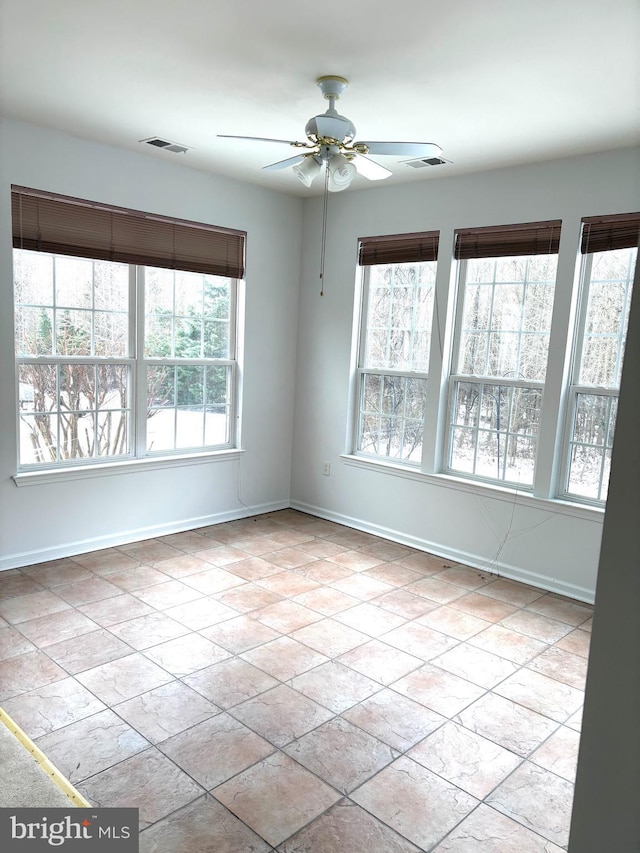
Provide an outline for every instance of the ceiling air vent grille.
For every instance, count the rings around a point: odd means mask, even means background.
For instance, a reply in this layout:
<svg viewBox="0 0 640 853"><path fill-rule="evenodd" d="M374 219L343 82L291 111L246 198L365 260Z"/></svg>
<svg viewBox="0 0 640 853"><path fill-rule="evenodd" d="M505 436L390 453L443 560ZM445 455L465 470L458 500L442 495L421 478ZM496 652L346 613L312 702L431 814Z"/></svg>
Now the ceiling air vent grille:
<svg viewBox="0 0 640 853"><path fill-rule="evenodd" d="M151 137L151 138L140 140L140 142L151 145L158 148L175 153L185 153L190 149L186 146L156 137Z"/></svg>
<svg viewBox="0 0 640 853"><path fill-rule="evenodd" d="M451 162L439 157L430 157L432 158L417 159L404 161L405 165L418 169L430 166L436 166Z"/></svg>

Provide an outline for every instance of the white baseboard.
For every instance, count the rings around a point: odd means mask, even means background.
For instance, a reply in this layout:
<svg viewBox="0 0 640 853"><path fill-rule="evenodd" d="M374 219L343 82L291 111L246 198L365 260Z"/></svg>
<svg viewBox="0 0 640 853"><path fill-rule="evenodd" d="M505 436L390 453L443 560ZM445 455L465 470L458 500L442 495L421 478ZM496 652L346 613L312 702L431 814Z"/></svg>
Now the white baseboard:
<svg viewBox="0 0 640 853"><path fill-rule="evenodd" d="M254 516L289 508L289 501L277 501L250 507L246 507L215 514L165 523L166 524L136 528L104 536L77 540L49 548L15 553L0 559L0 571L27 566L65 557L70 557L88 552L186 531L202 527Z"/></svg>
<svg viewBox="0 0 640 853"><path fill-rule="evenodd" d="M500 561L488 560L479 555L452 548L448 548L439 543L408 535L399 531L377 525L349 516L297 501L291 501L291 508L326 520L335 522L391 541L434 554L456 563L460 563L491 574L525 583L531 586L591 604L595 601L595 590L562 581L556 578L528 570Z"/></svg>

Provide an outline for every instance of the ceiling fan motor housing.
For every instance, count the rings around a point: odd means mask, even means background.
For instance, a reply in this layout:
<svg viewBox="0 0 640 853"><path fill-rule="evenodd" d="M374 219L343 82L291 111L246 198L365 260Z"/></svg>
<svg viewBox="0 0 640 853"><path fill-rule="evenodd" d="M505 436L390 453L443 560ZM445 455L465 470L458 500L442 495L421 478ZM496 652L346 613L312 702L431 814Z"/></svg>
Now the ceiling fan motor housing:
<svg viewBox="0 0 640 853"><path fill-rule="evenodd" d="M305 133L309 139L315 142L326 139L330 139L334 140L339 144L347 144L355 138L356 133L356 129L353 123L347 118L339 114L334 110L329 110L325 113L312 117L307 123L305 127Z"/></svg>

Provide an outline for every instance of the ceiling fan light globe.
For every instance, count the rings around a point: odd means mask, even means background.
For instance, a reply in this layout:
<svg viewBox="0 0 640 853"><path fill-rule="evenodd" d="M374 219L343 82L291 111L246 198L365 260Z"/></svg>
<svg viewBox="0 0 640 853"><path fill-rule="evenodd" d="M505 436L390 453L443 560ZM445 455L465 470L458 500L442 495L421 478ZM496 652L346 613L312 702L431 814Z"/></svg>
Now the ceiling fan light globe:
<svg viewBox="0 0 640 853"><path fill-rule="evenodd" d="M320 165L314 157L306 157L301 163L293 167L293 171L296 176L305 186L309 187L320 170Z"/></svg>
<svg viewBox="0 0 640 853"><path fill-rule="evenodd" d="M350 186L357 173L356 166L351 162L342 154L335 154L329 162L329 174L328 189L333 192L338 192L343 190Z"/></svg>

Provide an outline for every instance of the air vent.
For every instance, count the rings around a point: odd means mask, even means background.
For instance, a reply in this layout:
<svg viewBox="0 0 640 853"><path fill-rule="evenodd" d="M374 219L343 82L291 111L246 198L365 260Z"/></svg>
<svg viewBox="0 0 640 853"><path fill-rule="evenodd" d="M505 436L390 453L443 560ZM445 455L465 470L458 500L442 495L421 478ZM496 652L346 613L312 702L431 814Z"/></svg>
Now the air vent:
<svg viewBox="0 0 640 853"><path fill-rule="evenodd" d="M156 137L151 137L151 138L141 140L139 141L174 153L185 153L190 149L186 146Z"/></svg>
<svg viewBox="0 0 640 853"><path fill-rule="evenodd" d="M452 162L439 157L432 157L430 158L418 159L403 161L405 165L418 169L430 166L437 166Z"/></svg>

